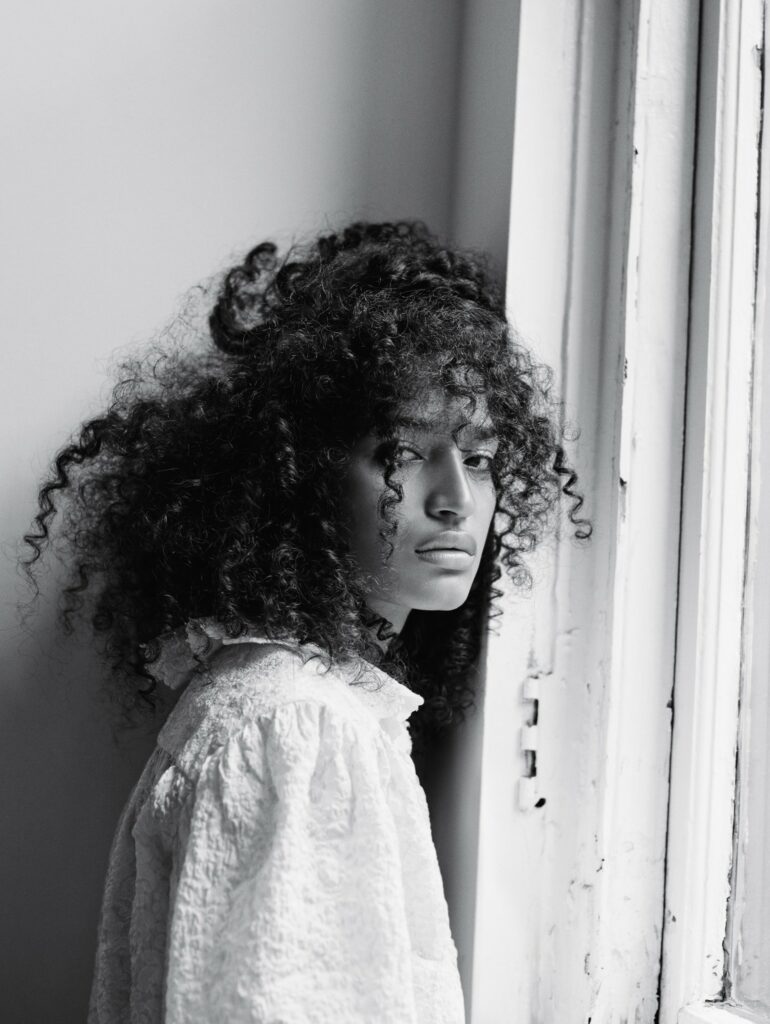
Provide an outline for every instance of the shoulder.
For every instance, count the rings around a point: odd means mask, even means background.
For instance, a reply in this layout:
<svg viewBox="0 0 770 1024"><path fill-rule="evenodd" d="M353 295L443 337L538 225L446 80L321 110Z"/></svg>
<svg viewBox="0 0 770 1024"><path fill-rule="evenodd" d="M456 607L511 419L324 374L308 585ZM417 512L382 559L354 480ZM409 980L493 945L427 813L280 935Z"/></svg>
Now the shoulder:
<svg viewBox="0 0 770 1024"><path fill-rule="evenodd" d="M283 716L302 706L314 705L365 729L371 729L375 723L352 693L343 668L334 664L330 666L319 656L296 645L263 642L259 643L245 642L224 646L192 680L169 717L158 738L158 743L180 767L192 773L207 755L247 729L273 718L283 708Z"/></svg>

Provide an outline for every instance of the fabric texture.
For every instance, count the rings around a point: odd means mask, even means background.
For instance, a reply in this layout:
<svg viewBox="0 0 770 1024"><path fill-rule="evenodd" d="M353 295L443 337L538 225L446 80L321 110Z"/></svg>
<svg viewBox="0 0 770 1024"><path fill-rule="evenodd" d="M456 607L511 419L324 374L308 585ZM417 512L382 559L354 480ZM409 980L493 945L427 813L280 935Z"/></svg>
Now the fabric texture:
<svg viewBox="0 0 770 1024"><path fill-rule="evenodd" d="M411 761L407 719L423 700L380 670L366 664L325 668L309 649L252 636L232 642L212 622L197 619L183 634L165 637L158 665L169 685L186 685L122 814L111 850L99 932L88 1024L413 1024L461 1024L465 1018L457 962L424 794Z"/></svg>

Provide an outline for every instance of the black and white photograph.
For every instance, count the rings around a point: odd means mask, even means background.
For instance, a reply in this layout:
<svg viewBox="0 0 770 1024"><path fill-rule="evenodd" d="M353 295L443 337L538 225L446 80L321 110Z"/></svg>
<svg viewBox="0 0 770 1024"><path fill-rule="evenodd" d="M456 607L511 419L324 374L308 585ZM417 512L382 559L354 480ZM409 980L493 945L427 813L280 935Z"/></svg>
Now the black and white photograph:
<svg viewBox="0 0 770 1024"><path fill-rule="evenodd" d="M0 1024L770 1024L770 135L767 131L769 0L73 0L32 0L1 12L0 320L3 337L0 552Z"/></svg>

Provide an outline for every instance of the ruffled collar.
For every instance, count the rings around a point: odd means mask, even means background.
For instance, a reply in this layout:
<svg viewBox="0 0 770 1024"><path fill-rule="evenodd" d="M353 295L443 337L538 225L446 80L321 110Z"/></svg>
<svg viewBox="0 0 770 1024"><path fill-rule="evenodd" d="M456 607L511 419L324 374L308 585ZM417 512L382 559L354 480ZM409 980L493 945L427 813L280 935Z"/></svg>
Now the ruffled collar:
<svg viewBox="0 0 770 1024"><path fill-rule="evenodd" d="M169 689L176 690L186 685L196 670L203 665L223 646L247 643L278 644L296 650L307 651L310 656L321 651L311 644L300 646L291 639L275 640L253 632L234 638L229 637L221 624L213 618L195 618L189 620L185 625L158 637L155 642L159 649L158 656L149 665L152 675ZM393 717L405 720L423 703L423 698L377 667L359 660L355 665L343 666L342 671L352 690L365 705L380 718Z"/></svg>

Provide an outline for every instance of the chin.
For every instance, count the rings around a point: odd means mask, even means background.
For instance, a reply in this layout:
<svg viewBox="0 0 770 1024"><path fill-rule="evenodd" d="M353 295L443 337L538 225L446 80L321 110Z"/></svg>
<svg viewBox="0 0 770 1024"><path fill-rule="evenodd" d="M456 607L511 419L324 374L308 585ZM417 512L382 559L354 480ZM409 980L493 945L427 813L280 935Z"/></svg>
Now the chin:
<svg viewBox="0 0 770 1024"><path fill-rule="evenodd" d="M455 610L464 604L470 591L470 587L456 588L449 588L443 593L434 593L417 596L410 604L414 610L429 611L450 611Z"/></svg>

